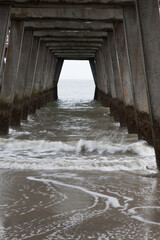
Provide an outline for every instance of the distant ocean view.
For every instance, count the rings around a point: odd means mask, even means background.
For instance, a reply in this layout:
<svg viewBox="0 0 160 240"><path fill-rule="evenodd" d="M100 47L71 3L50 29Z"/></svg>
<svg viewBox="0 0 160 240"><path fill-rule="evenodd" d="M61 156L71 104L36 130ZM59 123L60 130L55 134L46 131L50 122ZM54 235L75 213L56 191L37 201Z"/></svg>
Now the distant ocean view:
<svg viewBox="0 0 160 240"><path fill-rule="evenodd" d="M86 100L91 100L91 102L94 98L95 85L93 79L78 79L60 79L58 86L58 95L60 100L64 100L69 99L74 101L81 100L79 101Z"/></svg>

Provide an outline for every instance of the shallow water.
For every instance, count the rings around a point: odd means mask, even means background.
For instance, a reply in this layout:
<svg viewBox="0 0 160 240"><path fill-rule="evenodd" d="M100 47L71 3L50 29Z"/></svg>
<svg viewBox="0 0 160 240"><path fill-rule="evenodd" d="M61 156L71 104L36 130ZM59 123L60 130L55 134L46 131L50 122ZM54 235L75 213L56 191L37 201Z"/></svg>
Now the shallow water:
<svg viewBox="0 0 160 240"><path fill-rule="evenodd" d="M102 239L135 240L160 239L159 235L160 225L160 179L157 173L154 151L146 142L137 140L137 136L128 134L126 128L120 128L110 115L109 109L103 107L98 103L87 98L83 99L69 98L66 96L57 102L49 104L34 115L30 116L28 121L24 121L20 127L10 129L10 135L0 140L0 239L11 240L27 239L36 240L58 240L62 239L73 240Z"/></svg>

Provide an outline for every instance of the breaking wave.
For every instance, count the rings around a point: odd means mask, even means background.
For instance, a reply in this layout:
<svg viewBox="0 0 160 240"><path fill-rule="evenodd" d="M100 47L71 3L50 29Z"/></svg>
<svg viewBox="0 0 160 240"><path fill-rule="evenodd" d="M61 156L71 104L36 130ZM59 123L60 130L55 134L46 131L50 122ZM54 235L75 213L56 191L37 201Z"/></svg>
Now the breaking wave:
<svg viewBox="0 0 160 240"><path fill-rule="evenodd" d="M122 143L118 144L108 140L104 141L88 140L83 140L67 142L55 142L43 140L19 140L11 138L10 139L6 139L0 138L0 168L36 169L53 169L60 168L96 170L110 171L127 170L131 171L136 170L156 169L155 156L153 148L147 145L146 141L140 141L129 144L127 143Z"/></svg>

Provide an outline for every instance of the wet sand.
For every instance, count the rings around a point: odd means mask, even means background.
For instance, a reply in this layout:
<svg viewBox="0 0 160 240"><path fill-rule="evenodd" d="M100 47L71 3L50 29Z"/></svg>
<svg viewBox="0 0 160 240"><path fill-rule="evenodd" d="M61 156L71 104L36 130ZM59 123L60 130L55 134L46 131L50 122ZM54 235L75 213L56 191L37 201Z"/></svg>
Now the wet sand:
<svg viewBox="0 0 160 240"><path fill-rule="evenodd" d="M154 239L159 240L160 218L160 177L143 176L127 172L78 171L67 170L49 171L42 171L2 170L0 172L0 220L0 239L11 240L29 239L32 240L56 240L65 239L69 240L88 239L112 239L127 240L132 239L137 240Z"/></svg>

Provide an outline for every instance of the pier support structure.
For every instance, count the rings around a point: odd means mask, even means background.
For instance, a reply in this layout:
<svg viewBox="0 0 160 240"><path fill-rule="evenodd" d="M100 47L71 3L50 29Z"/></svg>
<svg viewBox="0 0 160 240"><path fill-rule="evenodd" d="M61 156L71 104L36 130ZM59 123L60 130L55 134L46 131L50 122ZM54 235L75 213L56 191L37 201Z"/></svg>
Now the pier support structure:
<svg viewBox="0 0 160 240"><path fill-rule="evenodd" d="M39 53L40 39L38 38L33 38L32 48L30 54L27 70L25 78L24 99L23 97L22 119L23 120L27 120L29 113L31 98L33 87L35 75L36 68L37 62L38 57Z"/></svg>
<svg viewBox="0 0 160 240"><path fill-rule="evenodd" d="M135 103L134 105L136 113L136 117L138 134L138 138L146 140L150 145L153 145L152 137L151 124L149 113L147 94L145 80L146 76L145 75L142 56L142 50L140 44L140 38L137 17L136 10L135 6L128 6L123 9L124 15L124 20L125 36L127 44L127 48L130 65L131 77L132 84L132 89Z"/></svg>
<svg viewBox="0 0 160 240"><path fill-rule="evenodd" d="M89 61L92 73L94 79L95 87L95 91L94 100L98 100L98 86L97 73L96 69L95 60L94 58L92 59L93 58L89 59Z"/></svg>
<svg viewBox="0 0 160 240"><path fill-rule="evenodd" d="M103 106L108 107L110 106L110 103L108 95L109 91L109 82L107 73L106 68L106 63L104 57L103 50L102 48L97 52L96 57L97 73L99 87L98 85L98 98Z"/></svg>
<svg viewBox="0 0 160 240"><path fill-rule="evenodd" d="M112 102L112 112L115 120L120 122L121 127L127 126L126 125L126 114L124 102L124 97L121 80L120 74L118 66L118 62L116 49L115 42L114 34L113 32L109 32L108 34L109 46L111 55L111 59L114 73L114 79L116 95L116 99Z"/></svg>
<svg viewBox="0 0 160 240"><path fill-rule="evenodd" d="M46 50L46 46L45 43L40 42L40 44L39 49L37 62L35 71L34 80L32 91L30 106L30 113L35 113L38 108L39 108L38 104L40 99L39 90L40 83L41 81L43 68L45 55Z"/></svg>
<svg viewBox="0 0 160 240"><path fill-rule="evenodd" d="M25 30L24 33L21 51L20 55L20 59L19 63L17 76L15 80L14 92L14 96L12 106L11 118L10 125L12 126L16 126L20 125L21 121L23 108L23 104L24 96L26 75L29 61L30 53L32 48L33 36L33 31L27 30Z"/></svg>
<svg viewBox="0 0 160 240"><path fill-rule="evenodd" d="M160 77L160 26L159 7L159 3L155 0L147 2L143 0L136 0L136 6L138 18L139 27L140 31L141 45L143 53L143 62L145 71L146 81L146 87L149 106L149 111L151 120L151 124L153 135L153 142L155 150L158 168L160 169L160 106L159 108L160 102L160 93L159 95L160 83L159 79Z"/></svg>
<svg viewBox="0 0 160 240"><path fill-rule="evenodd" d="M111 114L116 121L120 122L120 127L127 127L129 133L138 133L138 138L146 140L151 145L155 148L158 169L160 169L160 96L159 92L160 62L160 31L159 4L157 0L148 1L144 0L93 0L86 0L82 2L81 0L64 1L64 3L57 3L53 0L40 2L37 5L25 0L19 1L14 0L10 1L0 0L0 135L8 134L9 126L19 126L22 120L27 120L28 114L34 113L50 101L58 100L57 86L64 60L89 60L96 87L95 92L95 100L100 100L103 106L109 107Z"/></svg>
<svg viewBox="0 0 160 240"><path fill-rule="evenodd" d="M137 131L136 121L134 107L134 100L133 96L131 78L129 64L127 53L126 44L125 39L123 22L118 22L114 24L114 33L117 56L118 66L121 84L122 84L123 94L124 98L123 96L125 106L126 118L126 122L129 134L130 133L136 133Z"/></svg>
<svg viewBox="0 0 160 240"><path fill-rule="evenodd" d="M5 63L3 62L6 60L4 60L7 42L7 35L9 32L9 28L10 18L11 8L9 4L9 6L5 5L7 6L1 6L0 9L0 14L1 18L0 25L0 88L2 83L3 78L4 68Z"/></svg>
<svg viewBox="0 0 160 240"><path fill-rule="evenodd" d="M57 100L58 98L57 86L59 78L63 65L64 60L62 58L58 58L56 63L55 72L53 84L53 100Z"/></svg>
<svg viewBox="0 0 160 240"><path fill-rule="evenodd" d="M105 40L104 38L103 49L103 53L105 61L106 67L107 76L108 82L108 99L111 115L115 115L113 113L113 102L115 102L116 96L115 84L114 80L113 63L112 65L111 54L109 44L109 40L107 37Z"/></svg>
<svg viewBox="0 0 160 240"><path fill-rule="evenodd" d="M7 52L7 60L5 69L4 78L2 82L0 97L0 133L3 134L7 134L9 130L10 120L11 116L12 106L14 95L15 82L17 77L18 70L20 57L21 50L23 38L24 27L24 23L21 21L17 21L13 20L12 22L11 20L11 30L9 40L9 44Z"/></svg>

